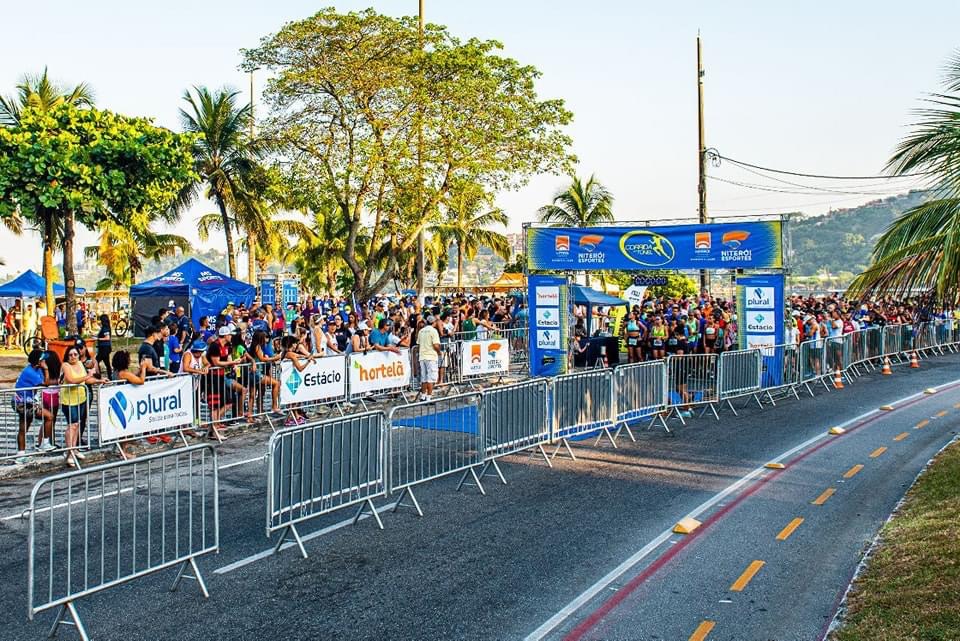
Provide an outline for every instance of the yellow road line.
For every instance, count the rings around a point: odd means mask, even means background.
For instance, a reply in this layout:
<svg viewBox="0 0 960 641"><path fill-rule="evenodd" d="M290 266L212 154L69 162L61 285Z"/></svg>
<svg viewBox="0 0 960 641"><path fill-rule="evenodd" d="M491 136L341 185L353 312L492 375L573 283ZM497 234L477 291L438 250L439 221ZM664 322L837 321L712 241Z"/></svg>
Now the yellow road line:
<svg viewBox="0 0 960 641"><path fill-rule="evenodd" d="M730 587L731 591L739 592L743 590L761 568L765 565L764 561L754 560L740 576Z"/></svg>
<svg viewBox="0 0 960 641"><path fill-rule="evenodd" d="M836 492L835 488L828 488L818 497L811 504L818 505L822 505Z"/></svg>
<svg viewBox="0 0 960 641"><path fill-rule="evenodd" d="M929 424L929 420L926 420L926 419L921 421L915 425L914 429L921 429L927 425Z"/></svg>
<svg viewBox="0 0 960 641"><path fill-rule="evenodd" d="M805 520L802 518L798 517L794 519L777 535L776 540L783 541L787 539Z"/></svg>
<svg viewBox="0 0 960 641"><path fill-rule="evenodd" d="M905 439L909 436L909 432L904 432L902 433L901 433L895 437L894 436L894 441L901 441Z"/></svg>
<svg viewBox="0 0 960 641"><path fill-rule="evenodd" d="M948 413L947 409L942 411L937 413L936 416L939 417L943 417L947 415Z"/></svg>
<svg viewBox="0 0 960 641"><path fill-rule="evenodd" d="M879 447L870 454L870 458L876 458L883 454L886 450L887 452L887 447Z"/></svg>
<svg viewBox="0 0 960 641"><path fill-rule="evenodd" d="M689 638L688 641L703 641L716 625L715 621L703 620Z"/></svg>
<svg viewBox="0 0 960 641"><path fill-rule="evenodd" d="M842 476L847 479L851 478L863 469L864 465L860 464L855 465Z"/></svg>

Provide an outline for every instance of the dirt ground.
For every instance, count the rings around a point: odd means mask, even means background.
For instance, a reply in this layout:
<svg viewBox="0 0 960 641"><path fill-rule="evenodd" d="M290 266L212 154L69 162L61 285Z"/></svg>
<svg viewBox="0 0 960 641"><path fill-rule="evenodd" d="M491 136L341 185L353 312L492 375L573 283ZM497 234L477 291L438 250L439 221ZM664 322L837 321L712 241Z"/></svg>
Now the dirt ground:
<svg viewBox="0 0 960 641"><path fill-rule="evenodd" d="M26 364L26 358L22 351L0 349L0 387L7 387L9 383L11 387Z"/></svg>

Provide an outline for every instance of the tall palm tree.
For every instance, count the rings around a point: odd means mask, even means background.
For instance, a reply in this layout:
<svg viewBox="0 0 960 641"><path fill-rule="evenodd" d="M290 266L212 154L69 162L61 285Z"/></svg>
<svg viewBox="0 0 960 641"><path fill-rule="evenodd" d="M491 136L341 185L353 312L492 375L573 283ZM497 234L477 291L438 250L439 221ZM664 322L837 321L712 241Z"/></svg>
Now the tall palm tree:
<svg viewBox="0 0 960 641"><path fill-rule="evenodd" d="M538 210L540 222L563 227L585 227L613 220L612 206L614 198L607 188L598 181L592 174L585 184L578 176L573 176L570 185L556 193L551 203L542 207Z"/></svg>
<svg viewBox="0 0 960 641"><path fill-rule="evenodd" d="M175 205L177 211L183 211L194 203L203 187L205 197L215 202L221 219L219 229L223 232L227 247L229 276L235 279L237 275L233 230L239 219L229 208L237 209L243 206L244 212L255 211L257 207L252 194L243 186L257 168L257 162L263 152L246 134L252 116L250 104L237 106L237 97L240 92L221 89L214 92L205 87L194 87L195 96L188 89L182 98L189 106L189 110L180 109L182 129L186 132L199 134L193 149L194 168L200 179L185 188Z"/></svg>
<svg viewBox="0 0 960 641"><path fill-rule="evenodd" d="M97 245L89 246L84 249L85 257L95 259L105 270L107 275L96 284L98 289L127 287L136 283L137 277L143 269L143 260L152 260L159 263L162 258L173 256L179 251L181 255L190 250L191 246L188 240L179 235L155 233L146 226L135 224L129 227L108 221L102 224Z"/></svg>
<svg viewBox="0 0 960 641"><path fill-rule="evenodd" d="M487 228L493 225L506 226L509 220L506 214L498 208L490 208L491 198L480 185L473 183L464 183L454 186L445 202L445 215L440 221L429 228L430 233L440 238L445 246L455 245L457 249L457 289L462 288L463 259L472 261L481 247L487 247L506 260L510 258L511 248L505 235Z"/></svg>
<svg viewBox="0 0 960 641"><path fill-rule="evenodd" d="M849 296L876 294L908 295L918 290L930 292L940 301L951 303L960 302L960 49L947 63L945 78L945 93L931 94L925 101L933 106L916 111L920 119L912 125L914 131L901 141L886 168L896 175L923 174L933 188L934 198L909 210L892 222L875 243L871 265L853 281L848 291Z"/></svg>
<svg viewBox="0 0 960 641"><path fill-rule="evenodd" d="M46 66L41 74L25 74L18 85L14 96L0 97L0 126L16 126L23 110L28 107L43 111L47 111L63 104L72 104L79 107L92 107L94 103L94 94L89 85L83 83L70 88L59 84L50 79ZM53 254L62 234L62 221L59 212L47 209L37 213L37 222L42 239L43 255L43 275L45 279L45 298L47 311L52 314L54 307L53 282Z"/></svg>

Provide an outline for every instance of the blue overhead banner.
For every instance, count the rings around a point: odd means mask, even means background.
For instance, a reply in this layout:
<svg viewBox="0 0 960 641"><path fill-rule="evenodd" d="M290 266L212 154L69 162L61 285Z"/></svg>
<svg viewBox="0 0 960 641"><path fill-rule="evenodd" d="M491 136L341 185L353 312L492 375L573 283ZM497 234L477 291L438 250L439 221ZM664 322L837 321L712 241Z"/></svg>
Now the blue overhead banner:
<svg viewBox="0 0 960 641"><path fill-rule="evenodd" d="M765 221L652 227L605 227L583 228L531 227L526 228L526 252L529 270L600 270L709 269L779 269L783 267L781 221Z"/></svg>
<svg viewBox="0 0 960 641"><path fill-rule="evenodd" d="M530 369L531 376L552 376L566 373L568 361L570 304L566 277L531 275L528 279L529 339Z"/></svg>

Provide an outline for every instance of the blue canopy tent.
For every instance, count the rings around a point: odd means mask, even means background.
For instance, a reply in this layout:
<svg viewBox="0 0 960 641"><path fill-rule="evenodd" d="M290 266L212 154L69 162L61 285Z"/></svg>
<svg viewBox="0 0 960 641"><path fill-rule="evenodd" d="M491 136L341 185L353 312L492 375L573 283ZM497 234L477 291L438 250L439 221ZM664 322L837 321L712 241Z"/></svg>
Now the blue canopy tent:
<svg viewBox="0 0 960 641"><path fill-rule="evenodd" d="M183 306L192 319L195 327L199 326L200 318L204 316L217 316L229 303L251 305L256 295L256 287L231 278L194 259L189 260L162 276L130 287L130 296L136 336L142 336L151 319L162 308L170 305Z"/></svg>
<svg viewBox="0 0 960 641"><path fill-rule="evenodd" d="M587 307L586 321L588 334L591 332L591 327L592 311L594 307L602 306L607 307L628 306L629 303L617 297L580 285L570 285L570 293L572 300L575 305L583 305Z"/></svg>
<svg viewBox="0 0 960 641"><path fill-rule="evenodd" d="M0 286L0 298L40 298L45 296L45 279L31 270L28 270L13 280ZM53 287L54 297L61 297L65 295L65 286L56 282ZM80 294L85 293L85 289L77 287L75 293Z"/></svg>

